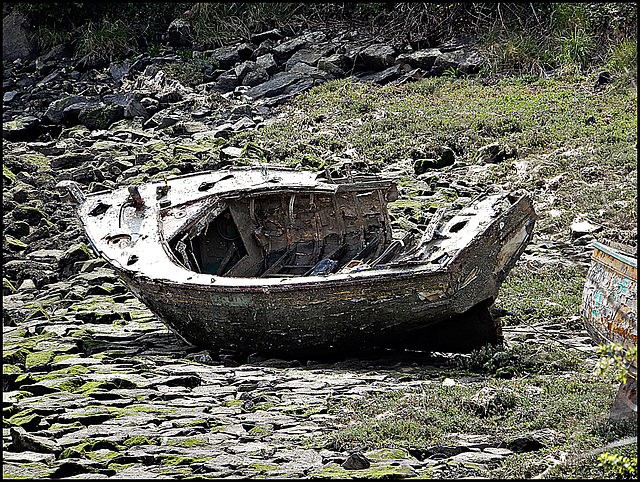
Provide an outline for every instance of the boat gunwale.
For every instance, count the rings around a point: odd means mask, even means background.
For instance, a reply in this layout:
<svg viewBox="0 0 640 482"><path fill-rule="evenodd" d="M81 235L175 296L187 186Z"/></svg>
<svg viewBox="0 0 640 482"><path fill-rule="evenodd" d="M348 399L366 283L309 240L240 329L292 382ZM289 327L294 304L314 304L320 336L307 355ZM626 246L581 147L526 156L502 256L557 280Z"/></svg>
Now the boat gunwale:
<svg viewBox="0 0 640 482"><path fill-rule="evenodd" d="M637 260L611 247L598 242L593 242L594 248L622 262L632 267L637 269Z"/></svg>
<svg viewBox="0 0 640 482"><path fill-rule="evenodd" d="M442 264L425 261L414 264L391 265L345 273L333 273L326 275L264 278L248 277L231 277L212 275L192 272L197 278L208 279L210 283L185 281L180 282L165 278L154 278L146 275L137 270L117 269L138 284L150 283L194 289L201 291L216 291L239 292L249 290L258 293L263 293L267 291L291 291L303 288L316 289L320 288L343 287L350 284L360 284L363 280L375 283L382 282L389 278L402 279L409 279L428 276L448 278L446 282L451 282L451 278L455 271L452 267L461 267L453 263L470 247L466 246L458 251L456 255ZM484 227L483 233L499 222L500 218L507 215L509 211L516 210L524 198L528 197L525 193L515 201L510 208L499 215ZM523 215L523 219L528 216Z"/></svg>
<svg viewBox="0 0 640 482"><path fill-rule="evenodd" d="M109 262L112 267L130 279L134 279L137 283L154 282L167 285L184 286L190 289L237 291L251 289L257 292L274 289L280 291L294 290L304 286L314 287L325 286L343 286L364 281L379 282L391 277L412 278L432 275L437 276L450 275L449 265L468 247L460 248L454 255L442 263L435 263L429 260L417 261L410 263L382 265L373 268L343 273L332 273L327 275L261 278L249 277L230 277L205 274L189 270L178 264L173 260L162 229L158 229L161 245L169 261L178 268L199 279L189 283L189 277L174 279L146 275L142 269L130 269L123 266L121 262L106 255L105 251L96 247L89 236L90 243L95 252ZM525 198L530 199L529 193L523 192L511 201L511 206L502 212L494 210L486 215L490 222L484 226L484 230L476 232L474 238L492 226L511 211L517 210ZM339 186L362 185L364 182L354 182L356 175L351 182L329 184L333 181L318 180L315 186L280 185L278 191L294 191L298 189L305 191L316 191L318 187ZM210 192L187 202L191 203L205 198L216 197L222 202L243 189L233 189L228 191ZM477 195L453 217L460 215L476 202L488 197L501 194L509 195L518 192L492 192L488 190ZM364 176L375 184L372 188L382 189L394 186L394 181L376 176ZM153 207L157 212L156 222L160 224L163 213L187 203L183 202L167 208ZM207 171L178 176L168 179L189 178L215 173L220 171ZM87 194L84 205L88 199L109 193L114 194L126 188ZM261 168L254 166L244 166L227 171L255 171ZM294 169L277 167L268 170L273 173L280 171L300 173ZM89 231L83 217L79 216L85 232ZM521 215L523 221L530 216L524 209ZM164 184L160 180L147 185ZM258 191L263 191L266 186L261 186ZM537 217L533 212L533 220Z"/></svg>
<svg viewBox="0 0 640 482"><path fill-rule="evenodd" d="M448 266L444 269L435 270L431 269L425 269L426 264L408 267L396 267L376 270L372 269L346 273L334 273L324 276L273 277L269 278L241 277L228 277L196 273L196 275L212 279L210 284L189 281L179 282L166 278L153 278L136 272L119 269L117 271L137 284L154 284L182 288L189 290L207 291L244 292L266 293L272 291L297 291L303 289L326 289L344 287L353 284L361 288L363 278L374 283L378 283L392 279L409 279L433 276L437 278L451 277L452 272ZM229 283L228 280L237 280L237 283ZM448 278L442 282L449 282Z"/></svg>

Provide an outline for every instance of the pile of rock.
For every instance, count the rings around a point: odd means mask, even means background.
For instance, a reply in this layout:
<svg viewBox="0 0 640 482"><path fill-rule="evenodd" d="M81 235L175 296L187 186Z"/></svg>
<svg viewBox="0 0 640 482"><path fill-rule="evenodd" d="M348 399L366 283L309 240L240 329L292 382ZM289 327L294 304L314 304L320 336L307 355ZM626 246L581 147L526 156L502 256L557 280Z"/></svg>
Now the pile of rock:
<svg viewBox="0 0 640 482"><path fill-rule="evenodd" d="M122 119L141 119L145 129L167 127L179 120L196 121L198 131L215 132L228 121L229 112L207 109L212 94L251 103L254 116L261 117L256 123L244 120L235 129L254 127L271 114L270 109L315 86L334 79L347 78L379 84L399 84L426 77L440 75L447 71L473 74L478 72L484 60L468 40L453 39L435 48L414 51L410 46L390 43L378 43L357 31L329 35L321 30L309 31L287 38L278 28L253 35L248 41L209 50L193 50L192 55L203 72L202 83L186 87L168 76L163 66L182 61L180 46L191 46L188 30L175 23L169 28L169 45L161 55L131 55L125 60L108 62L90 57L74 58L69 48L62 43L34 60L27 45L14 45L23 27L13 13L13 22L4 21L12 31L3 36L5 59L3 85L3 138L10 140L44 140L58 137L64 128L82 124L90 130L101 130Z"/></svg>

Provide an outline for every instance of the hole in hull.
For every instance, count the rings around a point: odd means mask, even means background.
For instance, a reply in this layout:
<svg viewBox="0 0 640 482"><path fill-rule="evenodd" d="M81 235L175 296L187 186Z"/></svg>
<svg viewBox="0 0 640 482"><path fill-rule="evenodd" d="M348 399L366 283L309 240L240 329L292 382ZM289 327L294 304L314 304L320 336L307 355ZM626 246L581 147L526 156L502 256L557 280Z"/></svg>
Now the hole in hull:
<svg viewBox="0 0 640 482"><path fill-rule="evenodd" d="M230 269L247 253L230 211L226 209L196 235L192 237L187 235L174 241L170 245L175 256L188 268L198 273L216 275L223 275Z"/></svg>

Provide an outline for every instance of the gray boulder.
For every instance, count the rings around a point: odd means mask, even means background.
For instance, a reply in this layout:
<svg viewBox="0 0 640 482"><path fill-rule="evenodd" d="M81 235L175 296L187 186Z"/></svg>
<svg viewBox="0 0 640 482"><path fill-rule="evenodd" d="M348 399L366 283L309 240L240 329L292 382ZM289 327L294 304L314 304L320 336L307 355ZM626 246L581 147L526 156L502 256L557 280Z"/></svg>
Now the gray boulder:
<svg viewBox="0 0 640 482"><path fill-rule="evenodd" d="M243 43L237 47L237 51L241 61L244 61L250 59L254 52L255 48L255 46L249 43Z"/></svg>
<svg viewBox="0 0 640 482"><path fill-rule="evenodd" d="M312 79L326 81L331 80L335 78L332 74L307 64L303 62L299 62L288 72L294 73L304 77L308 77Z"/></svg>
<svg viewBox="0 0 640 482"><path fill-rule="evenodd" d="M404 74L404 69L399 65L394 65L382 71L369 74L360 77L360 80L372 82L381 85L383 85L398 79Z"/></svg>
<svg viewBox="0 0 640 482"><path fill-rule="evenodd" d="M364 49L360 52L359 57L365 69L376 70L386 69L394 64L396 51L394 47L384 44L374 44Z"/></svg>
<svg viewBox="0 0 640 482"><path fill-rule="evenodd" d="M82 109L78 115L78 120L90 130L101 129L105 129L114 122L123 118L124 114L124 107L117 105L106 105L101 102L97 104L91 104L84 107Z"/></svg>
<svg viewBox="0 0 640 482"><path fill-rule="evenodd" d="M53 453L57 454L62 452L62 447L56 442L48 438L29 434L23 427L10 427L10 433L12 441L12 449L18 451L28 451L40 453Z"/></svg>
<svg viewBox="0 0 640 482"><path fill-rule="evenodd" d="M242 81L247 74L253 71L257 68L257 64L253 61L247 60L235 66L234 71L238 80Z"/></svg>
<svg viewBox="0 0 640 482"><path fill-rule="evenodd" d="M461 49L450 52L445 52L438 56L434 62L431 73L437 75L441 74L448 69L452 68L464 74L477 74L485 60L478 52L470 48L466 47Z"/></svg>
<svg viewBox="0 0 640 482"><path fill-rule="evenodd" d="M254 87L253 87L247 91L247 95L255 99L263 97L273 97L283 93L286 88L297 82L300 78L300 76L296 74L282 72L277 74L268 81Z"/></svg>
<svg viewBox="0 0 640 482"><path fill-rule="evenodd" d="M201 51L197 51L193 53L194 58L202 57L206 57L216 62L220 69L228 69L232 67L236 64L241 61L237 46L224 46L213 50Z"/></svg>
<svg viewBox="0 0 640 482"><path fill-rule="evenodd" d="M347 67L347 56L340 54L334 54L327 57L323 57L318 59L317 66L318 69L325 71L337 77L341 77L345 75L345 70Z"/></svg>
<svg viewBox="0 0 640 482"><path fill-rule="evenodd" d="M135 99L131 99L124 107L123 117L127 119L132 119L136 117L149 118L149 112L145 108L139 101Z"/></svg>
<svg viewBox="0 0 640 482"><path fill-rule="evenodd" d="M78 243L73 245L59 258L57 266L58 273L63 277L67 277L78 272L80 268L78 267L79 262L86 261L94 257L88 247L83 243Z"/></svg>
<svg viewBox="0 0 640 482"><path fill-rule="evenodd" d="M322 56L322 54L316 51L310 49L304 48L294 53L287 61L285 67L285 71L290 71L296 64L301 63L308 64L306 65L316 66L318 61Z"/></svg>
<svg viewBox="0 0 640 482"><path fill-rule="evenodd" d="M141 95L129 92L130 93L124 93L112 94L104 96L103 100L106 104L111 105L119 106L123 108L123 118L130 118L139 117L148 118L149 114L145 108L138 99Z"/></svg>
<svg viewBox="0 0 640 482"><path fill-rule="evenodd" d="M3 37L3 61L10 62L19 59L33 59L35 56L35 48L28 39L26 26L27 22L27 18L23 15L14 11L3 19L2 39Z"/></svg>
<svg viewBox="0 0 640 482"><path fill-rule="evenodd" d="M303 48L322 42L326 40L326 35L322 32L310 32L306 34L282 43L273 48L274 55L277 61L282 63L289 59L295 52Z"/></svg>
<svg viewBox="0 0 640 482"><path fill-rule="evenodd" d="M65 115L64 112L66 108L72 105L77 104L86 104L89 100L86 96L74 95L72 96L68 96L61 99L55 101L50 104L45 113L45 117L51 121L51 122L58 123L62 121Z"/></svg>
<svg viewBox="0 0 640 482"><path fill-rule="evenodd" d="M3 95L3 103L8 104L6 103L10 103L18 97L19 97L20 93L17 91L5 91Z"/></svg>
<svg viewBox="0 0 640 482"><path fill-rule="evenodd" d="M123 77L128 74L131 70L131 63L128 59L122 62L113 62L109 67L109 71L117 85L121 85Z"/></svg>
<svg viewBox="0 0 640 482"><path fill-rule="evenodd" d="M268 31L257 34L253 34L250 38L251 42L255 44L259 44L268 39L273 40L280 40L285 37L280 30L276 28Z"/></svg>
<svg viewBox="0 0 640 482"><path fill-rule="evenodd" d="M269 79L269 75L265 69L257 65L256 68L250 72L245 75L242 81L242 85L252 87L260 84L267 81Z"/></svg>
<svg viewBox="0 0 640 482"><path fill-rule="evenodd" d="M256 58L256 62L257 66L262 68L266 71L268 75L274 75L279 69L274 57L272 53L268 53L263 55Z"/></svg>
<svg viewBox="0 0 640 482"><path fill-rule="evenodd" d="M405 63L412 67L426 70L430 70L434 64L435 60L443 53L439 49L435 48L427 49L399 55L396 60L399 63Z"/></svg>
<svg viewBox="0 0 640 482"><path fill-rule="evenodd" d="M233 90L239 83L238 77L234 69L230 69L219 76L213 85L212 90L219 92L228 92Z"/></svg>
<svg viewBox="0 0 640 482"><path fill-rule="evenodd" d="M58 156L54 157L51 161L51 165L52 169L68 169L82 165L85 162L89 161L93 159L93 155L89 151L85 150L73 152L68 152Z"/></svg>
<svg viewBox="0 0 640 482"><path fill-rule="evenodd" d="M10 121L3 122L2 134L4 139L15 141L33 140L39 135L40 131L40 120L33 116L22 116Z"/></svg>

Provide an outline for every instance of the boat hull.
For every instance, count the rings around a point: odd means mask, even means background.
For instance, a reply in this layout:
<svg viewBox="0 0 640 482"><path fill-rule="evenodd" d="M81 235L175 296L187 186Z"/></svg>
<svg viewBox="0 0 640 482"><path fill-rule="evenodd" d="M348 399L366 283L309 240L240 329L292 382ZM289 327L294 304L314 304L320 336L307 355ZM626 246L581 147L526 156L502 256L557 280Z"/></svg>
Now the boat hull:
<svg viewBox="0 0 640 482"><path fill-rule="evenodd" d="M581 309L586 328L593 340L599 344L616 344L627 350L637 346L637 261L622 252L604 244L594 243L594 250L584 289ZM621 384L610 411L610 418L617 420L637 419L637 358L627 367L629 371L626 382Z"/></svg>
<svg viewBox="0 0 640 482"><path fill-rule="evenodd" d="M488 343L498 343L499 328L483 314L493 300L494 291L488 283L482 293L474 293L473 300L480 298L486 303L461 304L447 296L442 275L417 276L405 280L399 275L390 275L367 284L357 279L347 282L318 284L281 290L274 289L246 288L239 290L192 289L184 286L172 286L152 281L141 283L122 277L132 291L175 332L191 343L210 349L224 348L245 352L279 353L317 355L377 347L466 352ZM458 330L467 325L464 334ZM435 296L435 300L428 300L426 296ZM470 323L465 323L465 312Z"/></svg>
<svg viewBox="0 0 640 482"><path fill-rule="evenodd" d="M637 345L637 268L634 261L609 247L596 242L592 258L592 262L586 278L582 301L582 314L585 321L585 327L595 342L601 344L613 343L629 348Z"/></svg>
<svg viewBox="0 0 640 482"><path fill-rule="evenodd" d="M183 284L120 273L132 292L174 331L191 343L212 349L225 348L246 352L280 353L312 355L353 351L360 348L375 347L461 352L469 352L486 344L500 341L500 326L488 315L488 308L495 298L506 274L515 264L525 248L534 226L534 214L524 199L523 206L515 206L511 215L497 220L463 250L443 269L433 265L357 272L345 277L309 277L294 284L259 284L239 286L221 285Z"/></svg>

